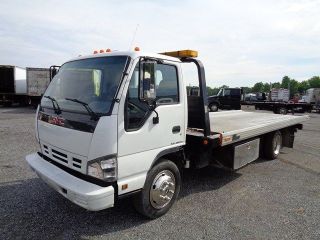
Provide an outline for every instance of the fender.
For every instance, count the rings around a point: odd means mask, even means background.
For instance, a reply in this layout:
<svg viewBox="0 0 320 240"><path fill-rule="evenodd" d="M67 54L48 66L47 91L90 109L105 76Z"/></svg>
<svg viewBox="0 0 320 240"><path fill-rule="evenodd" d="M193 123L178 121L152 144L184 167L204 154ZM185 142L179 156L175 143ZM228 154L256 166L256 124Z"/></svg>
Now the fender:
<svg viewBox="0 0 320 240"><path fill-rule="evenodd" d="M149 172L151 168L152 169L155 165L161 161L161 158L166 155L169 154L178 152L182 150L184 148L180 146L177 147L175 147L168 149L166 149L158 153L154 160L153 161L149 170Z"/></svg>

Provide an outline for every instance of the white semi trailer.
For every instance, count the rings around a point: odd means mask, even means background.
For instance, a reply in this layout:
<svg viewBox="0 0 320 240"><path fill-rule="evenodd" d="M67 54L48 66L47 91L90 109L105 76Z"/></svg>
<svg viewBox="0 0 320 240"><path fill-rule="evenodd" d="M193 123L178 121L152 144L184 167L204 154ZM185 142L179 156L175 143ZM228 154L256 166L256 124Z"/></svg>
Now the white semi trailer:
<svg viewBox="0 0 320 240"><path fill-rule="evenodd" d="M96 54L71 60L63 64L46 91L37 110L36 121L36 137L39 144L39 151L25 157L28 164L45 182L66 198L85 209L96 211L112 207L118 199L129 196L133 197L135 207L141 213L150 218L156 218L166 213L177 199L181 186L181 171L185 168L200 168L214 164L236 170L255 160L260 156L269 159L275 159L279 154L282 146L293 147L295 130L302 128L302 122L309 118L305 116L292 116L250 112L236 111L208 113L205 74L203 65L197 58L197 51L185 50L158 54L135 51L123 52L119 51ZM197 66L200 94L187 97L186 84L182 74L181 65L187 63L193 63Z"/></svg>
<svg viewBox="0 0 320 240"><path fill-rule="evenodd" d="M49 68L37 68L29 67L26 69L27 73L27 87L28 103L35 106L39 103L41 98L44 93L50 82L50 72Z"/></svg>

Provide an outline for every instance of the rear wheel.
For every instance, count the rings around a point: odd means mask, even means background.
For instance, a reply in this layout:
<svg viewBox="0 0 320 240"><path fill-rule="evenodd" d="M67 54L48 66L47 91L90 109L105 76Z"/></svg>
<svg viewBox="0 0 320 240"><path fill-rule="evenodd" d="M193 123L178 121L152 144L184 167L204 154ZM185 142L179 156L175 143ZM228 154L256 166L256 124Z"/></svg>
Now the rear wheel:
<svg viewBox="0 0 320 240"><path fill-rule="evenodd" d="M3 105L5 107L11 107L12 106L12 102L4 102Z"/></svg>
<svg viewBox="0 0 320 240"><path fill-rule="evenodd" d="M280 107L277 112L280 114L286 115L288 111L285 107Z"/></svg>
<svg viewBox="0 0 320 240"><path fill-rule="evenodd" d="M168 212L171 207L175 202L180 191L181 183L181 178L179 170L177 166L172 162L168 160L164 160L152 168L148 174L146 180L144 187L139 195L135 196L134 201L134 205L137 211L147 217L153 219L161 216Z"/></svg>
<svg viewBox="0 0 320 240"><path fill-rule="evenodd" d="M210 112L214 112L218 111L218 104L216 103L213 103L209 104L209 110Z"/></svg>
<svg viewBox="0 0 320 240"><path fill-rule="evenodd" d="M266 135L264 145L264 154L265 158L272 160L277 158L280 152L282 145L282 135L280 131L276 131L276 132Z"/></svg>

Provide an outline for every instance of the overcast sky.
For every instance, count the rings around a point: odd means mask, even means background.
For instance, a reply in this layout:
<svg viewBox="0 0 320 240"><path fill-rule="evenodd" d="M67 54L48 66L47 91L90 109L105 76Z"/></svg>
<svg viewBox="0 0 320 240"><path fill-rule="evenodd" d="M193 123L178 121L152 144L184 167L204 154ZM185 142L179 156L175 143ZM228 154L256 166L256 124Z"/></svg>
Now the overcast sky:
<svg viewBox="0 0 320 240"><path fill-rule="evenodd" d="M208 85L213 87L225 84L231 86L252 86L256 81L271 82L280 81L285 74L300 81L320 73L320 1L316 0L267 0L263 1L235 0L222 1L218 0L195 1L165 0L109 1L105 0L47 1L27 0L29 1L1 0L0 17L0 64L8 64L26 67L47 67L54 64L60 64L79 55L91 54L94 49L110 48L117 50L128 50L137 25L139 25L133 46L138 46L143 50L151 52L157 52L184 49L194 49L199 51L199 57L203 62L205 66ZM191 70L187 69L185 74L189 83L193 83Z"/></svg>

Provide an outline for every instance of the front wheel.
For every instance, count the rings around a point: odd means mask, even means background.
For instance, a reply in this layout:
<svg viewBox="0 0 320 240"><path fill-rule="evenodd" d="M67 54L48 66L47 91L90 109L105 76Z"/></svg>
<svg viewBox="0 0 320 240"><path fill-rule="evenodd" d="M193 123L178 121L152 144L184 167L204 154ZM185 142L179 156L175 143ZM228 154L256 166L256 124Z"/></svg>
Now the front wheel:
<svg viewBox="0 0 320 240"><path fill-rule="evenodd" d="M168 160L164 160L158 164L153 167L148 173L144 187L139 195L135 196L134 201L134 205L137 211L145 216L149 218L154 219L163 215L169 210L176 200L181 188L181 178L179 170L177 166L172 162Z"/></svg>

